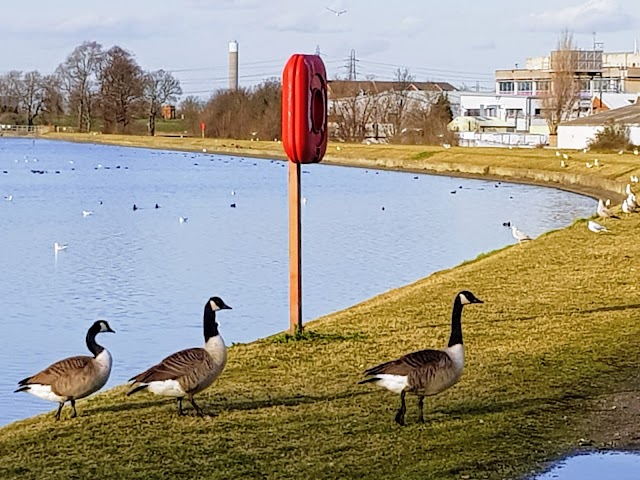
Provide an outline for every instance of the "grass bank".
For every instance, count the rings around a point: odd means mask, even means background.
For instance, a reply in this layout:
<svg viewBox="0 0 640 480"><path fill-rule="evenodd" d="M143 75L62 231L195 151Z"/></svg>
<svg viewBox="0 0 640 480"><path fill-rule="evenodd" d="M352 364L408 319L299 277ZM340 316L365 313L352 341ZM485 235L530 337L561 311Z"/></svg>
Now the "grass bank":
<svg viewBox="0 0 640 480"><path fill-rule="evenodd" d="M638 287L640 214L619 220L602 221L613 233L599 236L588 231L583 220L522 245L513 245L307 324L314 333L308 341L284 342L278 336L230 348L227 370L199 402L211 416L203 418L176 416L173 402L145 394L125 399L123 386L78 403L80 418L55 422L51 415L35 417L0 428L0 478L210 478L368 478L491 479L518 478L571 451L585 446L639 448L640 388L638 374L640 343L640 294ZM356 385L364 368L419 348L442 348L448 339L451 303L454 293L465 287L487 303L467 308L462 316L468 360L461 382L451 389L425 402L425 425L417 424L415 399L409 403L406 428L393 423L399 397L369 385ZM523 164L560 164L552 151L496 152L483 162L507 164L521 154ZM637 156L600 156L602 178L621 182ZM465 157L465 151L405 147L379 147L388 150L379 160L394 154L406 159L423 151L431 152L426 161L442 155ZM362 156L367 146L343 146L339 152L359 149ZM481 152L470 156L469 165L481 164Z"/></svg>

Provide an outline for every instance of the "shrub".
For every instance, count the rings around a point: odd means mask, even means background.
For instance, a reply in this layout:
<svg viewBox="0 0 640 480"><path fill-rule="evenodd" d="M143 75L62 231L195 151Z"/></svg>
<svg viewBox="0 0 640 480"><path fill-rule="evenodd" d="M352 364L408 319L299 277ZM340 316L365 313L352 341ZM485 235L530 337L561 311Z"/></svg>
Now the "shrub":
<svg viewBox="0 0 640 480"><path fill-rule="evenodd" d="M604 126L604 129L596 133L596 137L589 142L589 149L599 151L616 150L627 150L633 148L633 144L630 142L629 129L625 126L612 123L609 123Z"/></svg>

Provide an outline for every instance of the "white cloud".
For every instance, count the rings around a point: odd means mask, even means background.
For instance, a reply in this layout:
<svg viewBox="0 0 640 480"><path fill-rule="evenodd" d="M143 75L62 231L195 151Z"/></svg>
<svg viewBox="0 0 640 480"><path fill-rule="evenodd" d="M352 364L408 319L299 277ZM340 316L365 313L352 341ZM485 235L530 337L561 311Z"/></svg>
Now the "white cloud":
<svg viewBox="0 0 640 480"><path fill-rule="evenodd" d="M615 0L590 0L583 4L529 15L525 22L528 29L535 31L551 31L558 32L565 29L575 33L608 32L614 32L631 28L638 21L635 17L623 11Z"/></svg>

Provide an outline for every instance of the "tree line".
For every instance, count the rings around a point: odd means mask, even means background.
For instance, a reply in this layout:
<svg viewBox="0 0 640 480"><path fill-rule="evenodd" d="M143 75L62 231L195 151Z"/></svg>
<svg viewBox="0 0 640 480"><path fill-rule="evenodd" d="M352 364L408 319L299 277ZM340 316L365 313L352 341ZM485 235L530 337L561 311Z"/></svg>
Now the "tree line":
<svg viewBox="0 0 640 480"><path fill-rule="evenodd" d="M182 91L179 81L169 72L164 70L146 71L139 66L133 54L118 46L114 46L106 50L99 43L87 41L76 47L56 69L53 74L43 75L37 71L26 72L12 71L0 76L0 123L25 124L31 126L37 123L51 124L71 122L79 132L90 132L94 127L97 120L101 122L101 130L106 133L131 133L132 120L146 117L148 132L155 135L155 122L164 103L175 101Z"/></svg>

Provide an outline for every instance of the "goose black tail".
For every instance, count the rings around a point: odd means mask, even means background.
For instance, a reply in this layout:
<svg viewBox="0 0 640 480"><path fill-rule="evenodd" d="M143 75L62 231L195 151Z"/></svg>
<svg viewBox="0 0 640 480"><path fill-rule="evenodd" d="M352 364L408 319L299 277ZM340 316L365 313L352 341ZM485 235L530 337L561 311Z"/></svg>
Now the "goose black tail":
<svg viewBox="0 0 640 480"><path fill-rule="evenodd" d="M133 388L126 393L127 396L129 396L135 393L148 387L148 385L146 384L141 384L134 388Z"/></svg>
<svg viewBox="0 0 640 480"><path fill-rule="evenodd" d="M380 380L378 377L369 377L371 378L367 378L357 383L359 384L363 384L372 382L376 382Z"/></svg>
<svg viewBox="0 0 640 480"><path fill-rule="evenodd" d="M14 391L14 393L23 392L25 392L29 390L30 388L30 386L28 385L24 385Z"/></svg>

